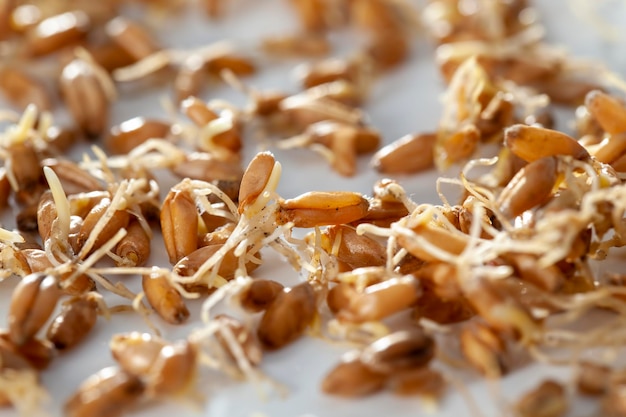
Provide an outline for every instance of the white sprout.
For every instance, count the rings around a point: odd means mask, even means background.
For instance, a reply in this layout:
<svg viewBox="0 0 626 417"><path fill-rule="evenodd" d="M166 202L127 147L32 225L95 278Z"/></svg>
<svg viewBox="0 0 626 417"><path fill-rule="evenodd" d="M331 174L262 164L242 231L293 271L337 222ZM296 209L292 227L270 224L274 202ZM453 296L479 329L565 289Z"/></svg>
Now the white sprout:
<svg viewBox="0 0 626 417"><path fill-rule="evenodd" d="M58 177L52 168L45 166L43 170L45 176L52 194L57 213L56 225L57 225L59 234L58 238L64 241L66 240L69 234L70 226L70 205L64 191L61 183Z"/></svg>

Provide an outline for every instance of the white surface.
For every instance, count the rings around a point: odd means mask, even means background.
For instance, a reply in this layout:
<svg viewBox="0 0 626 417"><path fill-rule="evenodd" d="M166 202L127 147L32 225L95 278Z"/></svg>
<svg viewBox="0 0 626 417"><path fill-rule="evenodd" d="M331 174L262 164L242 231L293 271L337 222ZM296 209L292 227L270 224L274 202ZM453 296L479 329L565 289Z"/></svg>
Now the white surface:
<svg viewBox="0 0 626 417"><path fill-rule="evenodd" d="M181 403L169 401L144 407L130 414L136 416L168 416L253 417L264 416L279 417L298 416L317 417L390 415L400 417L420 415L424 410L419 398L402 399L386 393L362 399L344 400L322 395L319 389L320 382L344 349L307 337L278 352L267 355L262 366L266 373L289 388L288 397L280 398L274 390L266 389L267 398L263 399L253 385L231 381L214 373L205 374L206 384L201 390L208 396L203 410L195 410ZM425 38L416 40L411 62L376 82L366 109L373 125L383 132L385 142L390 142L407 133L435 130L441 109L438 98L443 86L432 60L433 48ZM232 39L252 51L261 34L278 34L295 28L296 23L289 19L285 0L237 1L225 20L210 23L200 13L166 22L160 36L165 45L191 47L222 39ZM148 330L145 324L133 314L116 315L109 323L101 319L87 342L54 361L49 369L43 373L43 383L50 391L52 397L49 409L52 415L61 415L60 405L83 379L103 367L114 364L106 347L111 334L131 330ZM539 14L547 29L549 41L565 45L573 54L599 58L620 74L626 77L626 60L620 51L626 41L625 33L618 44L601 38L597 30L587 22L579 20L570 10L573 0L538 1ZM283 177L278 190L283 197L292 197L306 191L344 189L369 193L374 182L380 175L368 168L369 156L359 159L359 175L353 178L343 178L331 171L320 157L308 150L272 151L283 165ZM531 366L517 371L504 379L497 389L487 387L479 376L461 377L485 416L499 416L504 414L499 407L503 398L513 399L533 385L542 374L554 374L568 380L568 369L557 370L543 366ZM164 116L157 97L170 90L166 87L158 92L144 92L126 97L115 107L112 123L134 116ZM296 92L297 86L290 74L291 60L277 64L264 58L259 75L246 81L260 88L280 88ZM428 173L398 179L418 202L438 202L433 186L438 173ZM451 386L435 416L448 417L471 415L465 398ZM295 277L295 273L269 254L266 263L255 275L268 278ZM245 98L225 87L216 85L208 88L204 98L225 98L242 105ZM171 339L183 337L199 323L193 320L190 324L180 327L161 325L165 338ZM15 279L0 283L0 317L6 317L7 301ZM619 19L612 17L613 22L626 22L626 7L619 1L610 1L619 8ZM257 151L253 142L247 142L245 152L247 160ZM153 255L152 262L164 264L163 251ZM585 404L579 404L572 415L585 415ZM136 278L130 277L124 282L137 289ZM0 410L0 417L14 416L11 410Z"/></svg>

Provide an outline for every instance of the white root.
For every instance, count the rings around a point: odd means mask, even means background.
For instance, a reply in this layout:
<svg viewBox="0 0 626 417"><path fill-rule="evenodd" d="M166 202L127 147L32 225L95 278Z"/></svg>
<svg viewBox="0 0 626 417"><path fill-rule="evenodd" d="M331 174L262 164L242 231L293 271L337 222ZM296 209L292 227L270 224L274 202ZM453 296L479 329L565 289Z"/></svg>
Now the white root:
<svg viewBox="0 0 626 417"><path fill-rule="evenodd" d="M69 234L70 224L70 205L57 175L51 168L46 166L43 170L45 176L52 194L57 213L57 218L55 223L58 230L58 235L56 238L63 241L67 240Z"/></svg>
<svg viewBox="0 0 626 417"><path fill-rule="evenodd" d="M221 56L230 52L234 49L231 43L227 41L220 41L207 46L190 50L164 49L158 51L126 67L116 69L113 73L113 80L120 82L124 82L133 81L142 78L151 74L170 65L180 65L189 57L193 55L200 57L206 62L213 58Z"/></svg>
<svg viewBox="0 0 626 417"><path fill-rule="evenodd" d="M11 231L8 230L0 227L0 241L4 242L17 243L23 243L25 240L23 236L17 232Z"/></svg>
<svg viewBox="0 0 626 417"><path fill-rule="evenodd" d="M25 142L31 135L37 122L38 110L34 104L29 104L24 111L18 123L9 128L9 133L7 136L9 144L19 144Z"/></svg>

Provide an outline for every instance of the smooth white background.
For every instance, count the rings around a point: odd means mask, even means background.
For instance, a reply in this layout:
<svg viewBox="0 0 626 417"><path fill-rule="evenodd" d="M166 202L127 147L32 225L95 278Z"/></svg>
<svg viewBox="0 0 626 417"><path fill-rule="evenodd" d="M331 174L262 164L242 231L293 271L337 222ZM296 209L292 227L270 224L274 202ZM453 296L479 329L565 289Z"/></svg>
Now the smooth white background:
<svg viewBox="0 0 626 417"><path fill-rule="evenodd" d="M344 400L323 395L319 389L320 382L346 348L307 337L280 351L266 355L262 368L267 374L288 387L290 393L283 398L266 386L264 399L252 384L231 381L215 373L203 372L201 391L207 396L203 409L197 410L179 400L168 400L144 406L130 414L139 417L147 416L274 417L337 417L386 415L402 417L421 415L427 411L418 398L402 399L387 393L356 400ZM443 85L433 62L433 47L424 34L416 34L411 62L376 81L366 107L371 123L383 133L384 141L388 143L407 133L434 130L441 114L440 97ZM297 27L285 0L237 0L232 2L226 17L219 21L209 21L200 13L191 13L162 21L157 34L164 46L189 48L224 39L231 39L246 52L257 54L256 47L261 36L292 31ZM546 28L548 41L565 46L574 55L601 59L614 71L626 77L626 30L619 28L616 40L606 39L588 19L580 19L580 15L589 15L580 5L603 10L608 25L626 21L626 5L619 1L592 1L544 0L536 3L540 17ZM112 333L134 330L148 331L147 326L132 313L114 316L110 323L101 318L87 342L57 359L42 375L43 384L50 390L51 399L47 410L54 416L61 415L60 406L81 381L97 370L113 364L107 346ZM346 179L331 171L320 157L308 150L279 150L271 148L283 165L283 177L277 191L286 198L311 190L353 190L369 194L374 181L381 176L368 167L369 155L360 159L358 176ZM499 384L489 387L476 375L464 373L458 377L485 416L505 416L506 401L514 399L545 375L553 375L563 381L571 380L569 370L536 365L525 367L508 376ZM113 109L112 124L139 115L164 117L165 113L159 104L159 98L171 92L169 85L158 91L145 91L126 87L122 92L123 100ZM291 70L296 61L284 60L277 62L259 56L260 70L258 75L245 81L259 88L273 88L296 92L298 87ZM417 202L438 202L434 187L438 172L429 172L418 175L397 177ZM451 386L434 416L449 417L471 415L465 398ZM298 275L269 252L266 264L254 275L268 278L294 281ZM204 99L224 98L240 105L246 101L241 94L214 83L205 92ZM193 320L186 326L174 327L158 323L165 337L172 339L185 337L190 330L199 326L198 319ZM5 320L8 299L16 279L0 282L0 321ZM338 45L337 54L342 56L358 39L346 34L337 34L331 39ZM571 416L591 415L593 408L585 402L577 402ZM568 130L573 113L573 109L561 112L560 128ZM152 263L165 264L164 252L156 241ZM257 144L249 139L245 149L246 161L258 150ZM124 280L129 287L138 288L135 276ZM0 417L14 416L11 410L0 410ZM199 303L192 303L192 309L197 312Z"/></svg>

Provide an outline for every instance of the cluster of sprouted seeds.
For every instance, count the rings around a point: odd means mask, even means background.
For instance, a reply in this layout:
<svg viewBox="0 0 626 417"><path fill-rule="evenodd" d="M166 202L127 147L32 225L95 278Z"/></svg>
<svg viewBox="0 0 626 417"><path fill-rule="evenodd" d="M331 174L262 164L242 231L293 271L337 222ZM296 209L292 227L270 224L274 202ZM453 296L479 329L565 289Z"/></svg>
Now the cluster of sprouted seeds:
<svg viewBox="0 0 626 417"><path fill-rule="evenodd" d="M202 394L196 382L200 372L216 372L284 389L263 372L263 353L283 348L306 334L357 346L329 368L319 388L331 396L358 397L385 390L437 400L447 393L455 366L468 366L493 381L514 370L519 356L577 368L576 391L563 382L547 380L505 410L517 416L562 417L575 393L596 397L603 416L626 416L625 371L584 354L598 348L611 349L623 344L626 288L624 274L594 275L589 261L606 258L611 248L624 246L626 237L626 105L620 92L609 92L624 83L597 64L578 61L545 42L533 8L524 0L431 0L421 9L401 0L292 0L287 3L302 24L298 33L263 39L259 48L264 55L315 58L298 71L302 92L260 91L241 79L259 70L255 60L225 41L189 50L162 47L146 27L122 14L126 2L0 0L0 91L15 110L2 109L0 206L16 212L15 230L0 229L1 278L19 281L11 295L6 328L0 331L0 401L26 415L37 411L47 395L38 378L52 360L87 339L100 318L129 312L143 316L151 331L115 334L110 341L113 364L86 379L63 404L69 417L116 416L147 402ZM381 136L361 108L371 84L407 59L418 24L437 42L436 59L447 85L437 131L410 134L381 148ZM287 200L277 193L282 167L270 151L259 152L244 169L241 151L250 136L264 137L267 148L308 148L324 156L340 175L354 176L359 155L373 153L372 166L383 174L409 173L455 165L462 167L458 178L440 178L438 185L451 184L462 190L459 202L421 203L396 180L380 179L369 196L350 191L311 191ZM111 128L108 115L126 83L138 83L142 89L170 82L174 91L168 120L133 117ZM253 276L268 251L274 251L294 269L301 282L291 286ZM159 17L187 7L203 7L211 20L230 12L228 2L209 0L195 3L156 1L140 5ZM210 79L223 81L250 98L244 109L219 99L206 102L198 97ZM187 299L204 298L198 325L182 340L166 340L157 329L166 323L176 325L191 320ZM348 27L358 30L362 41L351 56L330 59L331 32ZM577 108L575 136L552 129L552 101ZM571 324L600 308L608 317L591 332L572 330ZM155 234L161 235L170 266L155 266L150 258ZM73 119L71 129L57 125L50 111L62 103ZM85 138L95 142L81 160L70 160L68 150ZM474 159L481 142L501 143L494 157ZM134 293L119 277L141 279L141 293ZM389 326L388 317L407 314L403 328ZM163 171L179 179L175 185L163 187ZM218 304L228 304L234 315L214 313ZM109 306L102 294L119 296L120 303Z"/></svg>

